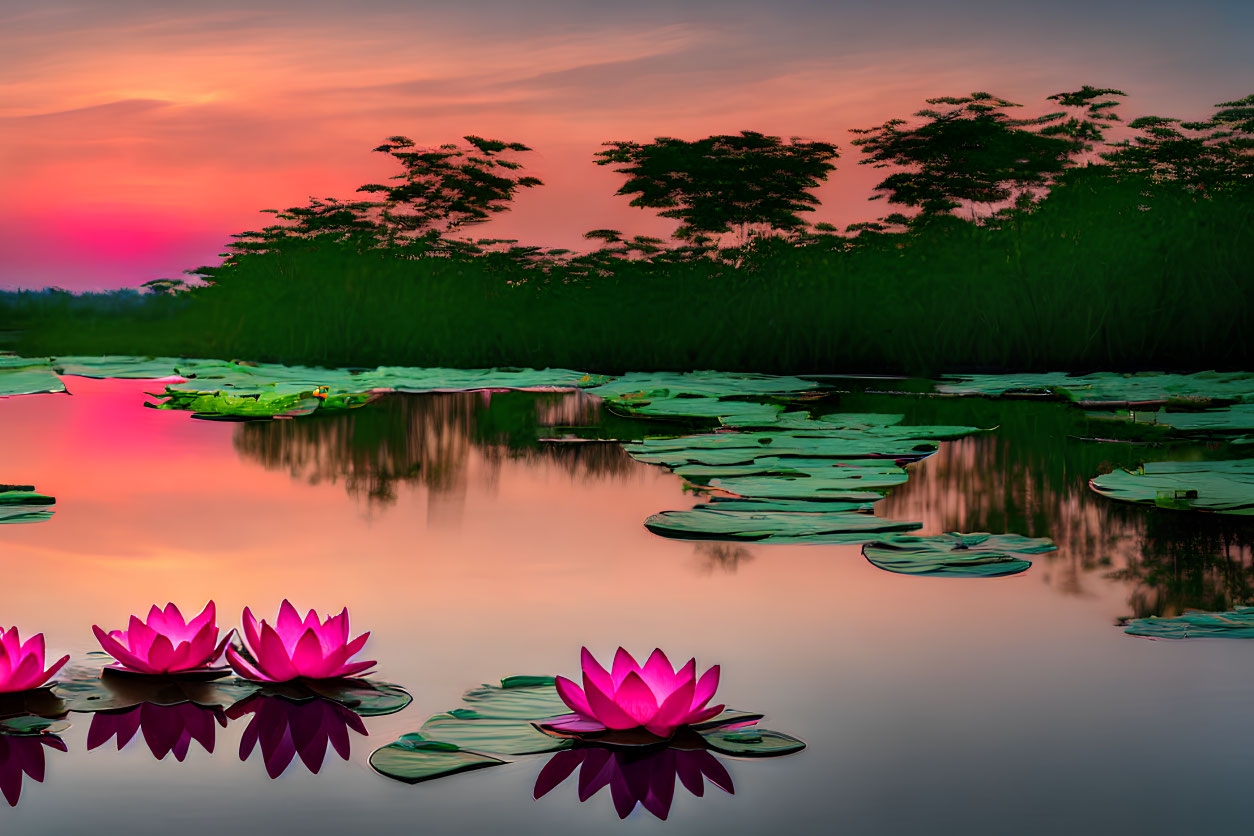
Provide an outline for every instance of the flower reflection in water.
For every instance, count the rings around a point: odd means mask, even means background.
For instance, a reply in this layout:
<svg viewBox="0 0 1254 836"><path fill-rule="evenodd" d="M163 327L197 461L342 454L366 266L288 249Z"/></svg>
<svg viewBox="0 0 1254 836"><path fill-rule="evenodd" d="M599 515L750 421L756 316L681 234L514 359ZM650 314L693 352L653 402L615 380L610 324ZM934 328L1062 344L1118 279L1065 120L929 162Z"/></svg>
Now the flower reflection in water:
<svg viewBox="0 0 1254 836"><path fill-rule="evenodd" d="M29 777L36 782L43 782L45 774L45 759L44 746L66 753L67 747L62 739L52 734L22 734L18 735L0 734L0 792L11 807L15 807L19 800L24 777Z"/></svg>
<svg viewBox="0 0 1254 836"><path fill-rule="evenodd" d="M259 744L267 774L273 779L282 774L297 755L311 773L318 773L326 756L328 744L346 761L350 755L349 728L363 736L369 735L360 716L343 706L326 699L317 699L295 702L279 697L256 695L233 706L225 712L230 719L238 719L249 714L253 715L241 738L240 759L245 762Z"/></svg>
<svg viewBox="0 0 1254 836"><path fill-rule="evenodd" d="M223 728L228 724L224 711L218 707L205 707L189 703L174 705L161 705L146 703L118 712L101 712L93 716L87 740L87 750L95 749L116 737L119 752L141 730L146 744L156 759L161 760L172 753L177 761L182 762L188 754L191 742L195 739L209 754L214 751L216 730L215 723Z"/></svg>
<svg viewBox="0 0 1254 836"><path fill-rule="evenodd" d="M641 750L597 748L577 748L556 753L542 769L537 779L533 795L538 800L564 781L579 767L578 794L580 802L584 802L609 785L614 807L620 818L625 818L639 804L659 819L667 820L674 796L676 777L693 796L702 797L705 791L705 779L728 794L735 794L731 775L715 756L703 749L687 750L672 748Z"/></svg>

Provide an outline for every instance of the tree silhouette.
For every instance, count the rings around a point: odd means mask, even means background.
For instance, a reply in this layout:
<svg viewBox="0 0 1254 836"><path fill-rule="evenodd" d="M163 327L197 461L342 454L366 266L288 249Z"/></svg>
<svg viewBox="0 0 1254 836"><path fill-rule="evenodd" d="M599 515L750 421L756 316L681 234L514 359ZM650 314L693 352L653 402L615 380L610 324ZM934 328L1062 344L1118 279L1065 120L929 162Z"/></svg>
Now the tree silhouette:
<svg viewBox="0 0 1254 836"><path fill-rule="evenodd" d="M799 213L812 211L819 201L811 192L835 169L836 145L793 138L785 142L779 137L744 130L738 135L721 135L690 141L662 136L649 143L618 141L604 143L607 149L596 154L596 165L612 165L628 179L616 194L634 196L630 205L661 210L659 215L681 221L674 237L684 241L699 241L735 231L742 246L755 230L794 232L806 226ZM646 252L652 242L635 239Z"/></svg>
<svg viewBox="0 0 1254 836"><path fill-rule="evenodd" d="M418 148L412 139L395 135L373 150L391 155L404 170L393 178L396 184L366 184L357 191L382 195L380 224L386 229L389 245L405 238L421 240L433 244L463 227L487 221L492 215L506 210L518 190L543 185L539 179L519 174L523 164L501 155L531 151L526 145L470 135L464 137L467 146L447 144L434 148Z"/></svg>
<svg viewBox="0 0 1254 836"><path fill-rule="evenodd" d="M1125 92L1111 88L1096 88L1085 84L1080 90L1055 94L1046 98L1066 108L1066 120L1047 125L1039 132L1045 136L1067 137L1073 141L1076 155L1093 151L1096 144L1103 142L1109 123L1121 121L1115 110L1120 104L1114 97L1127 96Z"/></svg>
<svg viewBox="0 0 1254 836"><path fill-rule="evenodd" d="M1015 199L1024 199L1061 172L1075 146L1073 141L1025 129L1057 121L1064 114L1057 113L1033 119L1013 120L1004 111L1021 105L979 91L966 97L941 97L926 100L929 104L943 107L920 110L915 115L928 121L910 128L905 120L895 118L875 128L851 130L858 137L852 141L867 155L859 162L881 168L892 166L903 167L877 184L875 199L886 196L889 203L919 208L924 219L950 213L965 204L996 204Z"/></svg>

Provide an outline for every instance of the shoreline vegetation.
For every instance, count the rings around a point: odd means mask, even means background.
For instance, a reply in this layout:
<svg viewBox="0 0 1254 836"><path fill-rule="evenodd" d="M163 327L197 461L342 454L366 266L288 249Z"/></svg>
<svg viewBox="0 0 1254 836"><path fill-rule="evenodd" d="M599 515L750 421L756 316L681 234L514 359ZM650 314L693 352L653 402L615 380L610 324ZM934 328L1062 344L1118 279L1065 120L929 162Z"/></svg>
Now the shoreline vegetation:
<svg viewBox="0 0 1254 836"><path fill-rule="evenodd" d="M395 136L374 150L394 157L402 172L386 183L362 186L363 201L321 199L276 213L276 224L235 236L221 265L189 270L203 285L157 279L144 290L76 295L54 289L0 293L0 347L27 356L58 354L165 355L331 366L560 367L600 371L712 369L782 373L887 373L933 376L942 372L1249 369L1254 293L1254 96L1224 104L1204 123L1145 116L1123 124L1116 115L1120 91L1088 87L1051 97L1058 111L1029 119L1011 118L1013 103L983 93L936 99L912 118L854 132L862 163L888 169L876 192L898 211L842 231L802 218L818 204L811 192L836 169L836 145L749 133L699 139L608 143L595 159L626 177L620 194L679 223L671 242L596 229L584 236L600 248L581 254L466 236L469 228L508 208L518 190L543 185L525 173L526 146L475 137L434 149Z"/></svg>

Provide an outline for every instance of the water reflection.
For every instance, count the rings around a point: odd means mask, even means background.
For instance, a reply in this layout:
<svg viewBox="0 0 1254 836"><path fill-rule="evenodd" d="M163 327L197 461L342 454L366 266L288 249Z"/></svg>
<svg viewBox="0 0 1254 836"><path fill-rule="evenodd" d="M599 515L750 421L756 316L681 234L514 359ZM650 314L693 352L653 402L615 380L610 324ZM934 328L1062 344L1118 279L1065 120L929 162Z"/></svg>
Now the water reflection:
<svg viewBox="0 0 1254 836"><path fill-rule="evenodd" d="M395 502L398 484L423 485L435 495L465 495L472 450L480 453L489 463L489 480L505 458L552 461L574 475L596 477L626 473L633 463L616 444L546 444L538 440L553 435L555 427L596 424L599 413L596 400L576 393L470 392L420 395L391 395L346 414L314 417L298 421L255 422L239 425L233 438L240 457L257 461L270 470L286 470L295 478L314 484L342 482L350 495L379 505Z"/></svg>
<svg viewBox="0 0 1254 836"><path fill-rule="evenodd" d="M539 799L550 792L579 768L577 783L579 802L585 802L605 787L609 787L614 807L621 820L639 805L661 820L667 820L674 797L676 778L695 797L704 797L706 781L730 794L734 794L734 787L730 774L719 760L707 750L651 749L646 751L589 747L557 752L543 767L536 781L533 797Z"/></svg>
<svg viewBox="0 0 1254 836"><path fill-rule="evenodd" d="M1054 539L1059 551L1033 557L1034 573L1066 595L1091 596L1112 579L1129 585L1127 616L1175 615L1187 608L1222 610L1254 601L1254 521L1237 517L1158 510L1109 501L1088 489L1088 480L1099 473L1152 460L1213 457L1224 452L1214 445L1102 443L1082 440L1111 430L1090 420L1079 410L1058 404L984 401L977 404L947 402L919 406L906 420L932 420L998 427L997 431L943 443L937 455L911 467L910 481L877 505L876 513L895 518L923 520L928 531L1009 532Z"/></svg>
<svg viewBox="0 0 1254 836"><path fill-rule="evenodd" d="M315 699L297 702L278 697L256 695L231 707L225 714L233 720L252 714L251 718L241 738L240 759L245 762L259 745L267 775L272 779L278 778L298 756L310 773L318 774L327 754L328 743L344 761L350 757L349 729L363 736L369 735L360 716L343 706L326 699Z"/></svg>
<svg viewBox="0 0 1254 836"><path fill-rule="evenodd" d="M194 739L208 754L214 751L216 730L214 726L227 727L226 713L219 707L206 707L186 702L175 705L161 705L146 703L122 711L97 713L93 715L87 739L87 750L93 750L116 738L119 752L141 731L148 748L156 759L162 760L171 753L178 762L184 761Z"/></svg>
<svg viewBox="0 0 1254 836"><path fill-rule="evenodd" d="M735 574L742 564L746 564L754 559L755 554L746 547L735 543L714 541L703 541L695 544L694 550L698 571L707 575L719 572L729 574Z"/></svg>
<svg viewBox="0 0 1254 836"><path fill-rule="evenodd" d="M39 734L0 734L0 792L11 807L15 807L20 799L23 781L26 776L41 784L45 776L45 746L63 752L68 750L63 740L54 734L43 733Z"/></svg>

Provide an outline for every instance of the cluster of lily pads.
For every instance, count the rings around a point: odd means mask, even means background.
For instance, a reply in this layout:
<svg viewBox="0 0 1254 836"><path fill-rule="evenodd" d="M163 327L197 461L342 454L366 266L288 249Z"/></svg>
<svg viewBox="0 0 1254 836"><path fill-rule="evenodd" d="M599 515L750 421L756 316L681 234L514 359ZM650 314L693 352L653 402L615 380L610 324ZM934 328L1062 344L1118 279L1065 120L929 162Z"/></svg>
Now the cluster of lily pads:
<svg viewBox="0 0 1254 836"><path fill-rule="evenodd" d="M56 498L36 492L34 485L18 485L0 484L0 524L10 524L40 522L52 518Z"/></svg>
<svg viewBox="0 0 1254 836"><path fill-rule="evenodd" d="M349 731L367 735L361 718L395 713L413 700L398 686L364 678L375 661L356 661L370 634L350 638L348 609L324 619L311 610L303 619L286 599L272 625L243 610L241 645L232 643L233 629L222 635L212 600L197 616L186 620L175 604L152 607L144 620L132 615L125 630L92 629L111 663L66 669L62 679L51 681L71 660L68 655L47 666L43 634L22 641L16 627L0 631L0 790L11 806L18 802L23 776L43 781L45 748L67 751L59 733L73 712L93 714L87 741L89 751L116 739L119 750L140 733L154 757L184 760L194 741L212 753L216 728L249 716L239 752L243 761L259 748L268 774L275 779L298 757L316 774L330 745L344 760L349 756ZM377 772L410 784L506 762L502 756L561 752L540 774L535 797L548 793L579 765L595 771L580 786L609 786L620 816L640 804L662 819L667 816L676 778L700 796L704 778L729 793L734 791L725 767L712 754L763 757L791 754L806 745L794 736L755 728L762 715L712 705L721 669L715 665L698 678L695 659L676 669L659 648L641 665L621 647L608 671L584 648L581 685L560 676L513 677L466 692L466 707L430 717L421 729L375 751L369 760Z"/></svg>

